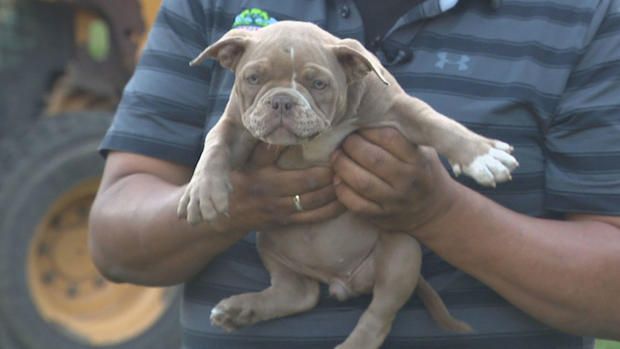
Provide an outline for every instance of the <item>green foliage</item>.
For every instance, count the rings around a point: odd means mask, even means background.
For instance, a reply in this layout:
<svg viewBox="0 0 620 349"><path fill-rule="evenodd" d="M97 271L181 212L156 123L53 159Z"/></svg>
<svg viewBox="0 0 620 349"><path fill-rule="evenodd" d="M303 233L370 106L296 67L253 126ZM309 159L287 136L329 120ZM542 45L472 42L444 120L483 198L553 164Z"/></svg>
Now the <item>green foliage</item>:
<svg viewBox="0 0 620 349"><path fill-rule="evenodd" d="M611 341L601 340L597 340L596 343L596 349L620 349L620 342Z"/></svg>

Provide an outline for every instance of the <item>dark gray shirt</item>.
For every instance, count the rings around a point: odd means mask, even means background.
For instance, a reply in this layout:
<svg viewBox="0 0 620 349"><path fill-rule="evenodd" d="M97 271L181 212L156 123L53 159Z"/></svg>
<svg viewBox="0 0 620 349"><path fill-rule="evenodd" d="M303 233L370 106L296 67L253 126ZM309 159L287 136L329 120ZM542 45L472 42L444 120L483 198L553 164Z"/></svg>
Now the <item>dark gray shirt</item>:
<svg viewBox="0 0 620 349"><path fill-rule="evenodd" d="M536 217L560 218L568 212L620 215L620 0L545 0L463 1L444 12L439 0L425 0L400 17L376 52L406 91L479 133L511 143L521 164L510 182L488 190L461 176L457 179L511 210ZM200 153L204 136L223 111L234 78L211 61L191 69L187 63L205 47L235 25L261 25L271 20L293 19L311 21L341 37L351 37L365 42L363 23L352 0L307 0L287 1L263 0L165 0L137 70L126 88L114 122L102 144L102 151L117 150L142 154L194 167ZM256 253L252 234L215 260L186 285L181 316L185 348L331 348L346 337L369 302L368 296L341 303L323 296L317 308L303 314L258 324L231 334L209 326L210 308L225 296L266 288L270 280ZM454 268L429 251L425 251L423 274L439 290L452 314L470 323L477 332L465 336L449 334L438 329L415 297L400 311L384 348L541 348L590 348L593 340L558 333L521 312L485 286ZM259 8L267 13L266 18L254 20L240 14L246 8Z"/></svg>
<svg viewBox="0 0 620 349"><path fill-rule="evenodd" d="M361 18L364 29L366 44L371 47L380 45L380 41L387 32L403 14L407 12L412 8L422 2L422 0L384 0L380 1L372 0L353 0Z"/></svg>

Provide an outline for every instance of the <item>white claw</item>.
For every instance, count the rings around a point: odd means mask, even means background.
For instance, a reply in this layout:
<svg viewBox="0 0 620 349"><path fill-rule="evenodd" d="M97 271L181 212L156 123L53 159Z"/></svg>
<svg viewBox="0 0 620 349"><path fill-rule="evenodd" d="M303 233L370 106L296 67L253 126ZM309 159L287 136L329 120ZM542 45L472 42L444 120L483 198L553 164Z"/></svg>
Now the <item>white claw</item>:
<svg viewBox="0 0 620 349"><path fill-rule="evenodd" d="M516 159L505 150L513 148L503 142L495 141L498 148L491 148L486 154L478 156L469 164L464 167L464 172L470 176L483 186L495 187L496 183L504 182L509 180L512 178L510 172L518 166Z"/></svg>
<svg viewBox="0 0 620 349"><path fill-rule="evenodd" d="M488 159L489 155L479 156L469 165L465 167L464 172L470 176L477 181L480 185L486 186L495 187L495 179L493 173L489 170L488 165Z"/></svg>
<svg viewBox="0 0 620 349"><path fill-rule="evenodd" d="M218 308L220 307L217 307L213 308L210 314L210 319L212 319L218 316L219 315L224 313L225 312Z"/></svg>
<svg viewBox="0 0 620 349"><path fill-rule="evenodd" d="M499 149L491 148L489 152L489 154L499 161L504 165L511 171L515 169L519 164L517 160L510 154L504 151Z"/></svg>
<svg viewBox="0 0 620 349"><path fill-rule="evenodd" d="M506 143L496 140L495 139L494 144L495 148L509 153L513 151L514 150L512 146Z"/></svg>
<svg viewBox="0 0 620 349"><path fill-rule="evenodd" d="M458 164L452 164L452 170L455 176L458 177L462 172L461 166Z"/></svg>
<svg viewBox="0 0 620 349"><path fill-rule="evenodd" d="M495 158L493 158L489 160L489 166L487 167L492 173L496 182L503 182L507 181L510 177L510 170L505 166L500 161Z"/></svg>

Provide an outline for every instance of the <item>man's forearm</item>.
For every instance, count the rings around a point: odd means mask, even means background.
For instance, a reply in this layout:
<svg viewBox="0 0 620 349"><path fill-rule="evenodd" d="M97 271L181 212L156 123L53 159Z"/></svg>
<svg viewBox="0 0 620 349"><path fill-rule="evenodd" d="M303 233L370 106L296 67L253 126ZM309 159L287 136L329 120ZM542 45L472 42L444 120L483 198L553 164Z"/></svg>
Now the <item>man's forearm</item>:
<svg viewBox="0 0 620 349"><path fill-rule="evenodd" d="M533 218L513 212L462 186L457 186L458 198L442 218L425 226L417 235L424 243L447 261L482 281L494 289L515 305L545 323L569 332L620 339L620 304L617 300L620 293L620 228L607 223L592 221L558 221Z"/></svg>
<svg viewBox="0 0 620 349"><path fill-rule="evenodd" d="M182 187L168 183L154 176L146 174L133 174L121 179L98 195L91 212L90 245L95 263L106 276L116 281L129 282L150 285L168 285L183 282L201 269L216 255L227 248L243 236L244 232L233 232L219 233L206 224L192 226L177 218L176 213L177 204L182 192Z"/></svg>

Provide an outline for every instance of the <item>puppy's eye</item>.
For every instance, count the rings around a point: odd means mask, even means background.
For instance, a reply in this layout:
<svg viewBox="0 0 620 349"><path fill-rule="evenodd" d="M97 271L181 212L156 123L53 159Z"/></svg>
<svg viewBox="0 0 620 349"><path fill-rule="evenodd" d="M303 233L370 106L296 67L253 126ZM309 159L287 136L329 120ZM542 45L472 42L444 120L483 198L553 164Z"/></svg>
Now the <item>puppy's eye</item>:
<svg viewBox="0 0 620 349"><path fill-rule="evenodd" d="M256 74L251 74L247 76L246 79L247 82L252 85L258 85L260 82L259 76Z"/></svg>
<svg viewBox="0 0 620 349"><path fill-rule="evenodd" d="M312 86L314 89L321 90L328 86L326 82L322 80L317 79L312 82Z"/></svg>

